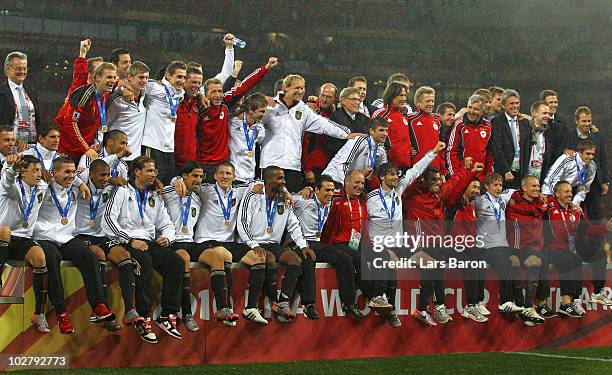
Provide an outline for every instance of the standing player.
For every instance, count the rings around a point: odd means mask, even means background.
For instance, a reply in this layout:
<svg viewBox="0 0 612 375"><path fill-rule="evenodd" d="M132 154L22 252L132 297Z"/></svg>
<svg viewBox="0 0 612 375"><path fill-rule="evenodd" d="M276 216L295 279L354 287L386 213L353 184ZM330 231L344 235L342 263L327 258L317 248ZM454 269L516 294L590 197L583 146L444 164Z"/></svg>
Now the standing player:
<svg viewBox="0 0 612 375"><path fill-rule="evenodd" d="M410 142L411 146L416 152L412 159L413 164L417 162L427 154L427 152L435 147L440 137L442 124L438 115L434 112L435 104L435 90L428 86L422 86L416 90L414 99L417 110L406 117L410 136ZM446 176L445 151L437 152L436 158L431 164L431 166L439 169L442 176Z"/></svg>

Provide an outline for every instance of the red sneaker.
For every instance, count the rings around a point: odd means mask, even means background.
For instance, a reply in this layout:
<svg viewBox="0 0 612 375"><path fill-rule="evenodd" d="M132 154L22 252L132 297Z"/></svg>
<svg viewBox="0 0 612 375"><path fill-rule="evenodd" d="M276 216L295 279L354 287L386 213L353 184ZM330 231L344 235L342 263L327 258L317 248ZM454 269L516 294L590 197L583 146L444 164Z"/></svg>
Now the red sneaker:
<svg viewBox="0 0 612 375"><path fill-rule="evenodd" d="M70 334L74 332L74 329L72 324L70 318L69 314L66 312L64 312L58 315L58 323L60 331L63 334Z"/></svg>
<svg viewBox="0 0 612 375"><path fill-rule="evenodd" d="M93 312L92 316L90 317L90 321L96 323L107 321L110 321L115 319L115 315L105 304L101 303L96 306L96 307Z"/></svg>

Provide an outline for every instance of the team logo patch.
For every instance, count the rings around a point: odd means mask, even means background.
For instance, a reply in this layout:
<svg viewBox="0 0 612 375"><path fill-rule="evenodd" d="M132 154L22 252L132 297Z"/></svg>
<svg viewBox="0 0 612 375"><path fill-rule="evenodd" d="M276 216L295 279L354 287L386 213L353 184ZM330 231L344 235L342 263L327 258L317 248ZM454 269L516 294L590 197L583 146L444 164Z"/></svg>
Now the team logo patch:
<svg viewBox="0 0 612 375"><path fill-rule="evenodd" d="M433 124L433 129L437 131L438 129L439 131L439 125L436 123Z"/></svg>
<svg viewBox="0 0 612 375"><path fill-rule="evenodd" d="M392 121L392 119L388 118L387 120L390 124ZM407 123L405 119L404 120L404 121L407 126Z"/></svg>
<svg viewBox="0 0 612 375"><path fill-rule="evenodd" d="M295 115L296 120L300 120L302 117L302 113L301 111L297 111L296 110Z"/></svg>
<svg viewBox="0 0 612 375"><path fill-rule="evenodd" d="M225 112L221 111L219 117L219 119L223 119L224 117L224 113Z"/></svg>
<svg viewBox="0 0 612 375"><path fill-rule="evenodd" d="M421 126L422 124L419 120L416 124L416 126Z"/></svg>
<svg viewBox="0 0 612 375"><path fill-rule="evenodd" d="M400 200L398 196L397 195L395 198L396 204L398 204L399 206Z"/></svg>
<svg viewBox="0 0 612 375"><path fill-rule="evenodd" d="M102 200L105 204L107 202L109 198L109 194L107 192L103 192L105 193L102 193Z"/></svg>
<svg viewBox="0 0 612 375"><path fill-rule="evenodd" d="M408 122L406 118L403 118L402 120L404 124L404 125L408 125ZM420 125L420 124L421 123L417 124Z"/></svg>
<svg viewBox="0 0 612 375"><path fill-rule="evenodd" d="M487 134L486 131L482 130L480 133L480 134L483 139L485 138Z"/></svg>
<svg viewBox="0 0 612 375"><path fill-rule="evenodd" d="M191 216L195 218L197 215L197 211L195 207L192 207L191 210Z"/></svg>
<svg viewBox="0 0 612 375"><path fill-rule="evenodd" d="M464 134L469 134L469 129L466 129L464 132Z"/></svg>
<svg viewBox="0 0 612 375"><path fill-rule="evenodd" d="M501 205L500 206L502 210L506 210L506 204L505 202L501 202Z"/></svg>
<svg viewBox="0 0 612 375"><path fill-rule="evenodd" d="M155 207L155 197L152 196L148 198L148 202L151 208Z"/></svg>
<svg viewBox="0 0 612 375"><path fill-rule="evenodd" d="M78 121L80 117L80 113L76 111L74 111L72 115L72 120L76 122L77 121Z"/></svg>
<svg viewBox="0 0 612 375"><path fill-rule="evenodd" d="M285 209L284 205L280 204L278 205L277 206L277 211L278 215L283 215L284 211L285 213Z"/></svg>
<svg viewBox="0 0 612 375"><path fill-rule="evenodd" d="M576 218L574 214L571 214L570 216L570 220L571 222L575 222L576 220Z"/></svg>
<svg viewBox="0 0 612 375"><path fill-rule="evenodd" d="M236 198L234 198L236 197L232 198L232 205L233 207L236 206L237 202Z"/></svg>
<svg viewBox="0 0 612 375"><path fill-rule="evenodd" d="M38 203L42 203L43 199L43 194L41 193L40 192L37 196Z"/></svg>

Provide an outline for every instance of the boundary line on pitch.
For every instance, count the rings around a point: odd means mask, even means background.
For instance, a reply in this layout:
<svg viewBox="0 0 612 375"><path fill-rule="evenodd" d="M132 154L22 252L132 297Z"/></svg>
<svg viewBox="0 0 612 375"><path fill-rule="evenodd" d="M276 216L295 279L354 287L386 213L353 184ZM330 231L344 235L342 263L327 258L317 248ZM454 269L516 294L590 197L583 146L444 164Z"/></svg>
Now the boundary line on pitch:
<svg viewBox="0 0 612 375"><path fill-rule="evenodd" d="M612 362L612 359L602 358L585 357L571 356L559 355L539 353L525 352L503 352L501 353L509 354L513 354L526 355L544 357L552 358L573 359L585 360L589 361L608 362Z"/></svg>

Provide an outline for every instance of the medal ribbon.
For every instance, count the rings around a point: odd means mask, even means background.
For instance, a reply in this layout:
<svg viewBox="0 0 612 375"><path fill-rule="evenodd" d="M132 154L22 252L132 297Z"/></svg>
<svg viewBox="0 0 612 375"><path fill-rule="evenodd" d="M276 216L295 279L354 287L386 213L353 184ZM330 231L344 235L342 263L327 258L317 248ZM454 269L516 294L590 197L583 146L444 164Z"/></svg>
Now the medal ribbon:
<svg viewBox="0 0 612 375"><path fill-rule="evenodd" d="M376 160L377 152L379 145L377 144L375 145L374 150L373 152L372 149L372 141L370 136L369 135L366 139L368 143L369 150L368 163L370 168L374 169Z"/></svg>
<svg viewBox="0 0 612 375"><path fill-rule="evenodd" d="M30 196L30 200L31 201L27 202L26 192L25 194L25 189L21 180L19 180L21 192L22 194L22 215L23 221L27 222L31 213L35 201L35 197L37 192L37 187L35 186L32 190Z"/></svg>
<svg viewBox="0 0 612 375"><path fill-rule="evenodd" d="M229 221L231 212L233 191L232 191L228 194L228 198L227 205L225 205L218 188L217 184L215 184L215 190L218 197L220 206L222 210L225 221Z"/></svg>
<svg viewBox="0 0 612 375"><path fill-rule="evenodd" d="M243 119L243 129L247 146L247 150L249 151L253 151L256 138L257 138L258 132L257 128L254 128L253 135L252 139L249 136L249 130L250 130L246 121L246 119Z"/></svg>
<svg viewBox="0 0 612 375"><path fill-rule="evenodd" d="M394 216L396 207L395 195L395 191L393 191L392 196L392 203L391 210L389 210L389 209L386 202L385 197L383 193L381 188L379 188L378 191L380 199L386 212L389 219L390 220L392 220Z"/></svg>
<svg viewBox="0 0 612 375"><path fill-rule="evenodd" d="M170 111L172 116L176 116L177 110L179 103L178 99L176 103L174 103L173 98L168 88L164 83L163 85L166 92L170 108Z"/></svg>
<svg viewBox="0 0 612 375"><path fill-rule="evenodd" d="M584 165L586 166L581 170L579 164L577 160L577 156L574 156L576 166L577 174L578 181L580 185L584 185L587 175L588 170L588 166Z"/></svg>
<svg viewBox="0 0 612 375"><path fill-rule="evenodd" d="M145 190L143 195L143 199L141 201L141 196L139 192L135 187L134 190L136 194L136 198L138 206L139 214L141 221L144 221L144 215L148 193L148 190Z"/></svg>
<svg viewBox="0 0 612 375"><path fill-rule="evenodd" d="M108 97L104 96L102 101L99 95L96 90L95 95L95 97L97 106L100 116L100 121L101 125L105 126L107 125L106 112L106 102L107 98Z"/></svg>
<svg viewBox="0 0 612 375"><path fill-rule="evenodd" d="M69 189L68 194L68 200L66 205L63 209L61 205L61 204L52 186L49 186L50 192L53 200L62 218L62 219L67 218L69 212L72 204L72 197L73 193L72 188Z"/></svg>
<svg viewBox="0 0 612 375"><path fill-rule="evenodd" d="M328 206L325 206L324 211L322 216L320 206L318 200L314 194L313 196L313 200L315 201L317 208L317 232L321 232L328 214Z"/></svg>
<svg viewBox="0 0 612 375"><path fill-rule="evenodd" d="M191 204L192 200L192 195L190 194L188 199L187 202L186 207L184 207L183 202L183 197L179 197L180 203L180 210L182 227L187 227L190 209Z"/></svg>
<svg viewBox="0 0 612 375"><path fill-rule="evenodd" d="M497 210L494 203L493 202L490 198L488 194L485 194L485 196L490 203L491 208L493 209L497 224L499 225L501 220L501 212L502 214L500 198L497 199L497 202L500 206L500 210Z"/></svg>
<svg viewBox="0 0 612 375"><path fill-rule="evenodd" d="M277 194L272 202L271 203L266 193L264 192L265 197L266 201L266 212L268 228L272 228L276 212L276 209L278 200L278 196Z"/></svg>

